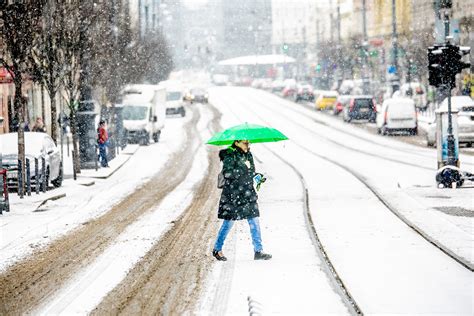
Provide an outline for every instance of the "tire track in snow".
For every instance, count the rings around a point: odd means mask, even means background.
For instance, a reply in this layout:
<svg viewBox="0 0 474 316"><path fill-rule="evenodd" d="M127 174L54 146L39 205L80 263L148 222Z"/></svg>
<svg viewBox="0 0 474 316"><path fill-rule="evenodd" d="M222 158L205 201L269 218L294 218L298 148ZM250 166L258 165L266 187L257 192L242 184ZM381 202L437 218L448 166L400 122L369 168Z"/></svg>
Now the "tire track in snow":
<svg viewBox="0 0 474 316"><path fill-rule="evenodd" d="M26 313L30 311L46 298L50 296L78 271L89 264L100 254L132 223L163 200L167 194L183 181L191 168L193 155L185 154L196 142L197 138L196 123L199 119L199 111L193 108L193 117L186 125L186 141L181 150L172 155L162 170L155 176L101 216L88 222L64 236L53 242L33 255L13 265L0 275L0 314L5 315ZM176 164L179 160L182 164ZM157 192L156 188L160 188Z"/></svg>
<svg viewBox="0 0 474 316"><path fill-rule="evenodd" d="M309 236L315 247L315 249L322 263L324 263L323 268L334 289L339 295L351 314L356 315L363 315L362 311L337 272L328 255L321 241L314 225L310 210L309 201L308 190L305 179L299 170L294 165L271 149L265 145L263 146L276 157L293 170L299 179L301 183L303 195L304 215L307 230ZM236 118L240 119L240 116L233 110L229 106L229 110ZM230 284L221 289L228 292L230 289ZM262 118L253 111L252 111L259 119L265 122ZM233 268L232 266L227 269Z"/></svg>

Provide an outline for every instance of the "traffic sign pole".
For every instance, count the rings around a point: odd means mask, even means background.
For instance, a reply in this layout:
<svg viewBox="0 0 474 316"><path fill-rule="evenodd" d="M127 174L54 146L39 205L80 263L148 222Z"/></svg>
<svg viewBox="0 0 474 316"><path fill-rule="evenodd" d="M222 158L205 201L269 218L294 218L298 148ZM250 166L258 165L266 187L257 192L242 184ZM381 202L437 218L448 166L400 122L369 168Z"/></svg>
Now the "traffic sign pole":
<svg viewBox="0 0 474 316"><path fill-rule="evenodd" d="M452 122L452 116L451 93L451 78L445 73L443 77L447 79L445 83L446 83L447 90L448 96L447 95L448 101L448 124L447 147L447 165L456 166L455 147L455 141L453 133ZM445 30L445 45L448 46L450 45L449 40L449 16L447 12L445 12L444 20ZM444 70L446 71L448 67Z"/></svg>

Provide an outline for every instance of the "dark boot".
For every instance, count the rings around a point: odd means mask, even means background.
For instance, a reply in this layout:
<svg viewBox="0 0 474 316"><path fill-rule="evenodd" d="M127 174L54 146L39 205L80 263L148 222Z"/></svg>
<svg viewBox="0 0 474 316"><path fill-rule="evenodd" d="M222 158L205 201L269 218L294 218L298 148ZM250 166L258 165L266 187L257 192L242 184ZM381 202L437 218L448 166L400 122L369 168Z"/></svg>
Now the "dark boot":
<svg viewBox="0 0 474 316"><path fill-rule="evenodd" d="M272 258L272 255L265 253L261 251L259 252L255 252L254 259L255 260L268 260Z"/></svg>
<svg viewBox="0 0 474 316"><path fill-rule="evenodd" d="M214 251L213 249L212 254L218 261L227 261L227 258L223 255L219 254L219 251L215 250Z"/></svg>

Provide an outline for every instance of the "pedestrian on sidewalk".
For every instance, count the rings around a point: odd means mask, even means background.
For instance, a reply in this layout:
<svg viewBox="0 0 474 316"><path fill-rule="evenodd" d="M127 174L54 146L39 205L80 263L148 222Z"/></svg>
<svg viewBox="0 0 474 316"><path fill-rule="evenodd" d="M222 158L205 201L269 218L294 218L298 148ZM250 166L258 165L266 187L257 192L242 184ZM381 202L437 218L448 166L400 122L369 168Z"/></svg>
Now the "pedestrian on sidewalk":
<svg viewBox="0 0 474 316"><path fill-rule="evenodd" d="M104 120L100 120L99 125L97 131L98 138L99 154L99 163L100 161L102 167L109 167L106 152L106 147L108 143L108 135L106 127L106 124Z"/></svg>
<svg viewBox="0 0 474 316"><path fill-rule="evenodd" d="M222 251L225 240L235 221L245 219L249 222L251 236L254 249L254 260L267 260L272 258L271 255L263 252L259 219L259 211L257 201L258 197L253 184L255 174L255 166L248 140L235 140L231 146L219 152L220 161L223 161L223 175L225 179L219 204L218 214L218 218L224 220L218 234L212 253L217 260L223 261L227 260Z"/></svg>
<svg viewBox="0 0 474 316"><path fill-rule="evenodd" d="M31 131L34 132L41 132L46 133L46 129L42 118L41 117L37 117L35 122L34 126L33 126Z"/></svg>

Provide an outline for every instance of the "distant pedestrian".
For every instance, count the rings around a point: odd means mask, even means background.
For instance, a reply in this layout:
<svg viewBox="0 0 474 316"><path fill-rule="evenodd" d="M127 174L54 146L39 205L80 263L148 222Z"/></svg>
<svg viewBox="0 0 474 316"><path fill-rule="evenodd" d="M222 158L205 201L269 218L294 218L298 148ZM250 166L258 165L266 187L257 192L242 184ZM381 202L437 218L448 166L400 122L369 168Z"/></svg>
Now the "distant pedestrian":
<svg viewBox="0 0 474 316"><path fill-rule="evenodd" d="M62 133L63 135L67 134L67 128L69 125L69 118L64 111L62 112L61 112L58 118L58 123L61 128Z"/></svg>
<svg viewBox="0 0 474 316"><path fill-rule="evenodd" d="M34 125L31 130L33 132L41 132L46 133L46 129L42 118L41 117L37 117Z"/></svg>
<svg viewBox="0 0 474 316"><path fill-rule="evenodd" d="M254 260L266 260L271 259L271 255L263 252L259 219L259 211L257 201L257 193L253 185L254 177L256 175L253 157L250 151L249 141L245 140L235 140L231 146L219 152L219 156L223 164L223 171L224 183L218 211L218 218L224 220L218 234L212 253L217 260L223 261L227 260L222 251L225 240L235 221L245 219L248 221L254 249Z"/></svg>
<svg viewBox="0 0 474 316"><path fill-rule="evenodd" d="M106 152L106 147L108 143L108 135L106 127L106 124L104 120L100 120L97 132L98 140L97 138L99 149L99 163L100 161L102 167L109 167Z"/></svg>

